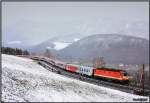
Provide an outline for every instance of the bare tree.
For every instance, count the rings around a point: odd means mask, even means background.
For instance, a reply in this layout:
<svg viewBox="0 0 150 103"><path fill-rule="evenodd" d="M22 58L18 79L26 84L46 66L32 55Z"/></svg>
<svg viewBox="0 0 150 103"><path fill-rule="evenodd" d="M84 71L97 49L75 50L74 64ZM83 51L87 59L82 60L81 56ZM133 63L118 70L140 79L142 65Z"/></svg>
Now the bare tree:
<svg viewBox="0 0 150 103"><path fill-rule="evenodd" d="M46 49L45 54L44 52L44 56L48 57L49 58L53 58L52 54L49 49Z"/></svg>
<svg viewBox="0 0 150 103"><path fill-rule="evenodd" d="M93 61L94 67L96 67L105 66L106 62L104 61L104 57L96 57L98 58L94 58Z"/></svg>

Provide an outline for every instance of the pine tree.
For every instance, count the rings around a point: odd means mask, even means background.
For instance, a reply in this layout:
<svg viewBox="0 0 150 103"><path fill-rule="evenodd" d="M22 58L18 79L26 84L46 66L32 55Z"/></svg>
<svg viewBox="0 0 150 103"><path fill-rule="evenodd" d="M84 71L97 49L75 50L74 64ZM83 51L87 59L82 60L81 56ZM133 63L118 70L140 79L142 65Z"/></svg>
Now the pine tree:
<svg viewBox="0 0 150 103"><path fill-rule="evenodd" d="M29 52L27 50L23 51L22 49L17 48L3 47L2 46L1 51L3 54L17 55L29 55Z"/></svg>
<svg viewBox="0 0 150 103"><path fill-rule="evenodd" d="M26 49L24 52L23 50L23 55L29 55L29 53Z"/></svg>

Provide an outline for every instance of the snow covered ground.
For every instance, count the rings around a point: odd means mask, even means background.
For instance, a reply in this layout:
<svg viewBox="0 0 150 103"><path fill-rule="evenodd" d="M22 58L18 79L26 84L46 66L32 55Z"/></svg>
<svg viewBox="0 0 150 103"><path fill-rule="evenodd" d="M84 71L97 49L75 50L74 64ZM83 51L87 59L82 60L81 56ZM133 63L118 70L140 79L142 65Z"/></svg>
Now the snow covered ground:
<svg viewBox="0 0 150 103"><path fill-rule="evenodd" d="M132 99L147 98L149 102L149 97L140 96L127 93L103 87L98 86L84 82L77 80L65 77L58 74L56 74L47 70L41 66L39 65L34 61L29 59L2 54L2 101L7 102L59 102L131 102L134 100Z"/></svg>

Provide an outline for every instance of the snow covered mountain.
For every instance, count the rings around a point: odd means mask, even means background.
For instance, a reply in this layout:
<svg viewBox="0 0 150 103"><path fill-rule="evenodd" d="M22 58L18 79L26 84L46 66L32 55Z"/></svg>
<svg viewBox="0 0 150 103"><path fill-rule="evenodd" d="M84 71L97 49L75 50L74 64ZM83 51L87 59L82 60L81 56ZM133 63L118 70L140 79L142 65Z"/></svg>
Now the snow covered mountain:
<svg viewBox="0 0 150 103"><path fill-rule="evenodd" d="M80 81L75 79L69 78L66 77L49 71L36 63L36 62L32 60L14 56L6 55L2 55L2 89L1 87L2 93L2 99L0 99L4 102L134 102L133 99L143 98L147 98L148 102L149 101L149 97L144 96L140 96L127 93L112 89L104 87L97 86L92 84Z"/></svg>
<svg viewBox="0 0 150 103"><path fill-rule="evenodd" d="M45 51L46 49L50 49L52 52L56 52L57 51L65 48L74 42L76 42L82 38L84 36L78 33L73 33L75 34L70 34L57 36L49 39L37 45L33 46L29 48L29 51L34 52L41 53Z"/></svg>
<svg viewBox="0 0 150 103"><path fill-rule="evenodd" d="M145 39L142 38L129 36L116 34L96 34L98 35L94 35L86 37L76 42L65 48L61 50L60 50L59 54L64 58L67 58L72 57L72 59L79 58L88 60L88 59L90 60L94 58L99 56L104 58L108 63L116 63L135 64L139 64L144 63L148 64L149 62L149 41Z"/></svg>

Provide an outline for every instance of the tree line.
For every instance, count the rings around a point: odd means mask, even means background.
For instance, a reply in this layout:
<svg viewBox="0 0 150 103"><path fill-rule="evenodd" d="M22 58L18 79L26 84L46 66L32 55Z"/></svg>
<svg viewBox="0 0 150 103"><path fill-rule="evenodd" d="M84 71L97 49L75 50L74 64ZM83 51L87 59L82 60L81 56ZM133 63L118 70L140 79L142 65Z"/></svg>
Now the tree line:
<svg viewBox="0 0 150 103"><path fill-rule="evenodd" d="M1 47L1 51L3 54L16 55L30 55L30 54L27 50L23 50L18 48L4 47Z"/></svg>

